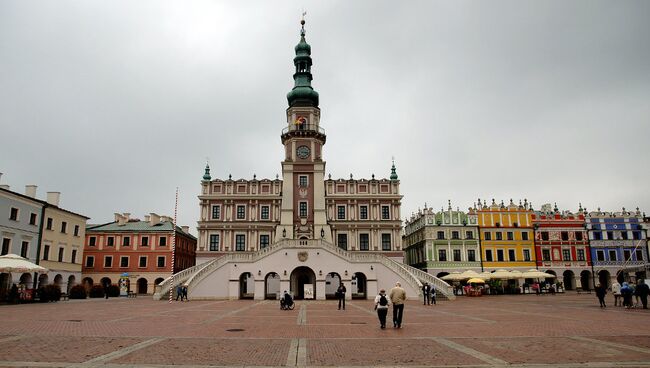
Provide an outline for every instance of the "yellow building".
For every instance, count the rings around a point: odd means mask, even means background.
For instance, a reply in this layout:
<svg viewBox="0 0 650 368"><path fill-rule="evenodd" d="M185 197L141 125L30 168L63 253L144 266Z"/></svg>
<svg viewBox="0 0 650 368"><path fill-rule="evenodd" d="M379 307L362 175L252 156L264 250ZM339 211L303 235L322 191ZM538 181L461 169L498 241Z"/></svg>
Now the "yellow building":
<svg viewBox="0 0 650 368"><path fill-rule="evenodd" d="M478 219L483 265L483 269L489 272L497 269L518 270L523 271L535 268L536 264L534 246L534 231L532 219L533 212L526 200L518 205L511 200L507 206L502 202L497 205L493 198L491 206L481 205L479 199Z"/></svg>

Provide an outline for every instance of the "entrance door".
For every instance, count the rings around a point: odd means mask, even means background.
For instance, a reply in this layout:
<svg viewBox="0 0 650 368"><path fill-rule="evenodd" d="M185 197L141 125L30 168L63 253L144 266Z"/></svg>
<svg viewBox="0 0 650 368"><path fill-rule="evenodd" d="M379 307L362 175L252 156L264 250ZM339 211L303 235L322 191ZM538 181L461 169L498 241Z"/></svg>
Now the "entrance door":
<svg viewBox="0 0 650 368"><path fill-rule="evenodd" d="M307 267L302 266L297 268L291 273L290 282L291 286L291 290L295 299L316 299L316 280L315 273L311 269ZM307 289L307 295L304 293Z"/></svg>

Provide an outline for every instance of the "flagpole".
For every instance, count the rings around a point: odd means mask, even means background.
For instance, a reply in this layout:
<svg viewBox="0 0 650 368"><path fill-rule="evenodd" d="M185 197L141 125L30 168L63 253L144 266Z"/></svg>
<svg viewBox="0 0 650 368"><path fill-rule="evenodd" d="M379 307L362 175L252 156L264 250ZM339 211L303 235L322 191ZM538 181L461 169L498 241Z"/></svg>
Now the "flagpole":
<svg viewBox="0 0 650 368"><path fill-rule="evenodd" d="M179 191L177 186L176 190L175 199L174 214L172 226L173 235L171 241L172 254L171 259L171 280L169 292L169 302L171 305L173 298L173 290L175 282L175 275L174 271L175 259L176 232L177 215L178 203L178 195Z"/></svg>

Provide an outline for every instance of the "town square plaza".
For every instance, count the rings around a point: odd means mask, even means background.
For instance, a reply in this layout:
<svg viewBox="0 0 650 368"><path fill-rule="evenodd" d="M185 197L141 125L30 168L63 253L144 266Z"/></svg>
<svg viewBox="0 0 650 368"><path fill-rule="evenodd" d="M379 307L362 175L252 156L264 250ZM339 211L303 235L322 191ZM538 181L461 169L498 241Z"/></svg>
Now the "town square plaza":
<svg viewBox="0 0 650 368"><path fill-rule="evenodd" d="M424 306L421 301L409 300L405 308L403 329L392 329L389 313L387 329L381 330L371 300L348 301L346 310L337 310L336 301L296 301L295 310L280 310L278 302L271 300L217 300L180 302L154 301L149 298L123 298L76 300L37 304L0 306L0 367L98 367L317 366L375 367L379 366L476 367L650 367L650 311L641 309L626 309L613 306L613 297L608 294L608 308L601 309L594 294L532 295L490 296L476 298L460 297L454 301L440 301L434 306Z"/></svg>

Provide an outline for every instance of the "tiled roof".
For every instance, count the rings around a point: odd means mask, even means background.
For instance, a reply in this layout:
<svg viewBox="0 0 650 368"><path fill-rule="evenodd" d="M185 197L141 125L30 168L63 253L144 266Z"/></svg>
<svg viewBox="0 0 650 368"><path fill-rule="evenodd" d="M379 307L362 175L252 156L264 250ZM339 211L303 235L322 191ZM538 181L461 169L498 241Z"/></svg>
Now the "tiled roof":
<svg viewBox="0 0 650 368"><path fill-rule="evenodd" d="M168 221L162 222L152 225L147 221L129 221L120 226L117 221L98 225L87 226L86 231L87 233L92 232L151 232L172 231L172 223ZM196 238L194 236L183 231L181 227L176 226L176 231L187 235L193 238Z"/></svg>

